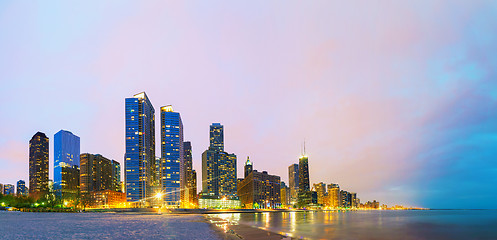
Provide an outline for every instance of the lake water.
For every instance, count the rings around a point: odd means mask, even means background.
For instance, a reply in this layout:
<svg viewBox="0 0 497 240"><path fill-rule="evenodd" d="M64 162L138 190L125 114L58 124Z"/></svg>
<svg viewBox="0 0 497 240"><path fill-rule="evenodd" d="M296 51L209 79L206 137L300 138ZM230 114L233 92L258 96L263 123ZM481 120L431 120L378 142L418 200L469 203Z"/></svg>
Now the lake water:
<svg viewBox="0 0 497 240"><path fill-rule="evenodd" d="M228 214L209 214L210 217L222 218L237 224L242 224L264 229L297 238L324 239L497 239L497 210L428 210L426 211L360 211L338 212L279 212ZM0 211L0 239L219 239L219 237L201 215L175 215L92 213L29 213Z"/></svg>
<svg viewBox="0 0 497 240"><path fill-rule="evenodd" d="M329 212L281 212L246 214L216 214L210 216L226 219L236 223L253 226L292 237L299 238L324 239L450 239L497 239L497 210L448 210L376 211L367 211Z"/></svg>

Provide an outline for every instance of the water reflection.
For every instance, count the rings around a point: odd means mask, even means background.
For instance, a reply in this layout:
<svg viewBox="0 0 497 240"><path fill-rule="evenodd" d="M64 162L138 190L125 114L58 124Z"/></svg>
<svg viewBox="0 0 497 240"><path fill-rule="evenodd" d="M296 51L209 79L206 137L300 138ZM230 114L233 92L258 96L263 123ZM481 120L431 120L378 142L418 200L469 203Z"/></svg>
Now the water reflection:
<svg viewBox="0 0 497 240"><path fill-rule="evenodd" d="M266 229L275 232L298 238L304 237L314 239L318 238L357 239L423 239L430 238L461 239L476 238L479 233L481 238L497 239L497 215L496 211L488 213L475 211L469 213L452 211L447 217L447 212L433 211L312 211L308 212L298 211L291 212L274 212L231 214L216 214L227 221L234 221L238 223ZM476 219L470 225L467 219Z"/></svg>

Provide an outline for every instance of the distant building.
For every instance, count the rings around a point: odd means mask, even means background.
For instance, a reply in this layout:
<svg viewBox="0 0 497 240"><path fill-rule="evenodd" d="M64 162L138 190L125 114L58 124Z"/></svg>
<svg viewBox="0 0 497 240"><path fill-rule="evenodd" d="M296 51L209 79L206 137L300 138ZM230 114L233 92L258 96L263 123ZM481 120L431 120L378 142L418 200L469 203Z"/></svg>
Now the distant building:
<svg viewBox="0 0 497 240"><path fill-rule="evenodd" d="M328 187L328 202L327 206L333 208L337 208L341 207L341 206L340 188L338 184L329 184Z"/></svg>
<svg viewBox="0 0 497 240"><path fill-rule="evenodd" d="M285 182L282 181L280 185L280 192L281 204L285 206L290 206L290 188L287 186L286 186Z"/></svg>
<svg viewBox="0 0 497 240"><path fill-rule="evenodd" d="M298 203L299 207L303 207L311 203L312 203L312 194L310 191L309 169L308 164L308 159L307 154L306 156L305 153L299 158L299 182Z"/></svg>
<svg viewBox="0 0 497 240"><path fill-rule="evenodd" d="M355 208L359 207L358 206L357 201L357 193L350 193L350 207Z"/></svg>
<svg viewBox="0 0 497 240"><path fill-rule="evenodd" d="M17 190L16 192L17 196L27 196L28 194L28 190L26 186L25 187L25 182L24 180L21 180L17 181Z"/></svg>
<svg viewBox="0 0 497 240"><path fill-rule="evenodd" d="M348 208L352 207L351 206L350 199L350 193L346 191L342 190L340 191L341 203L341 207Z"/></svg>
<svg viewBox="0 0 497 240"><path fill-rule="evenodd" d="M196 178L196 173L193 169L192 150L191 142L184 142L183 150L184 150L183 158L184 156L182 177L184 180L184 184L181 191L181 207L186 208L193 208L197 206Z"/></svg>
<svg viewBox="0 0 497 240"><path fill-rule="evenodd" d="M245 162L244 171L244 178L246 178L253 170L253 166L251 161L250 163L249 156L247 156L247 161Z"/></svg>
<svg viewBox="0 0 497 240"><path fill-rule="evenodd" d="M112 181L112 188L111 190L120 192L124 192L121 189L121 167L120 163L114 160L111 160L112 170L112 175L111 173Z"/></svg>
<svg viewBox="0 0 497 240"><path fill-rule="evenodd" d="M290 201L292 205L296 204L298 199L299 179L299 165L297 164L293 164L288 167L289 171L289 183L290 197Z"/></svg>
<svg viewBox="0 0 497 240"><path fill-rule="evenodd" d="M5 183L4 188L3 194L6 195L15 195L15 186L11 184L6 184Z"/></svg>
<svg viewBox="0 0 497 240"><path fill-rule="evenodd" d="M116 161L110 160L99 154L84 153L80 155L81 170L80 179L80 184L81 194L89 194L93 192L105 190L112 190L116 192L120 190L120 183L116 182L116 178L120 178L120 175L116 171L120 168L120 164Z"/></svg>
<svg viewBox="0 0 497 240"><path fill-rule="evenodd" d="M324 205L325 205L325 198L327 195L326 186L327 185L322 182L313 185L315 192L316 190L317 196L317 204Z"/></svg>
<svg viewBox="0 0 497 240"><path fill-rule="evenodd" d="M180 207L181 194L180 189L184 189L187 183L186 174L184 167L184 159L183 126L180 113L174 112L172 106L170 105L161 107L161 160L160 169L162 177L160 183L164 203L168 206Z"/></svg>
<svg viewBox="0 0 497 240"><path fill-rule="evenodd" d="M4 192L4 185L0 183L0 194L3 194Z"/></svg>
<svg viewBox="0 0 497 240"><path fill-rule="evenodd" d="M213 196L205 195L204 193L200 193L200 197L198 200L198 207L202 209L236 209L241 208L241 201L237 198L239 197L225 197Z"/></svg>
<svg viewBox="0 0 497 240"><path fill-rule="evenodd" d="M145 92L143 92L125 99L125 173L126 195L127 201L136 202L143 200L145 205L148 205L147 200L153 196L152 187L155 180L155 129L155 110Z"/></svg>
<svg viewBox="0 0 497 240"><path fill-rule="evenodd" d="M236 198L237 186L237 159L235 154L230 154L224 151L224 145L223 126L218 123L213 123L210 127L210 146L202 155L202 195L203 197L207 196L225 198L223 197L232 198Z"/></svg>
<svg viewBox="0 0 497 240"><path fill-rule="evenodd" d="M40 197L41 194L48 192L49 172L49 138L45 134L41 132L37 132L31 139L29 143L29 194L35 197Z"/></svg>
<svg viewBox="0 0 497 240"><path fill-rule="evenodd" d="M79 189L79 183L80 147L80 138L69 131L61 130L54 135L54 184L59 187L63 194L76 194Z"/></svg>
<svg viewBox="0 0 497 240"><path fill-rule="evenodd" d="M247 208L279 208L281 204L280 177L275 175L269 175L266 171L260 172L253 170L245 179L244 178L238 187L237 195L240 199L241 203Z"/></svg>

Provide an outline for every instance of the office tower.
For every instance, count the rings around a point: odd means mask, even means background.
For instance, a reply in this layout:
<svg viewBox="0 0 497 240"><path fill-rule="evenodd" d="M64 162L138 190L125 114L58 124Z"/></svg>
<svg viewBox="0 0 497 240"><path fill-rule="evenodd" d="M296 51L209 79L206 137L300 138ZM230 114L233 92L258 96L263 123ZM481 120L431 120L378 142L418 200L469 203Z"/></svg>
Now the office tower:
<svg viewBox="0 0 497 240"><path fill-rule="evenodd" d="M29 193L36 198L47 192L48 192L49 172L49 138L45 134L41 132L37 132L31 139L29 143Z"/></svg>
<svg viewBox="0 0 497 240"><path fill-rule="evenodd" d="M280 194L282 206L283 205L287 206L290 205L290 188L287 186L286 186L285 182L282 181L280 185L280 190L281 194Z"/></svg>
<svg viewBox="0 0 497 240"><path fill-rule="evenodd" d="M179 206L181 198L180 188L185 185L185 179L181 178L182 173L184 176L184 170L182 166L184 161L183 138L183 127L180 113L174 112L171 105L161 107L161 159L162 159L160 172L161 171L162 178L160 182L162 194L164 192L163 199L165 205L172 206Z"/></svg>
<svg viewBox="0 0 497 240"><path fill-rule="evenodd" d="M321 183L315 184L313 185L315 190L317 194L317 204L324 205L325 205L326 189L326 184L323 183L323 182L319 182Z"/></svg>
<svg viewBox="0 0 497 240"><path fill-rule="evenodd" d="M218 123L213 123L210 127L210 146L202 155L202 193L204 196L225 197L236 197L237 185L236 155L224 152L224 145L223 126Z"/></svg>
<svg viewBox="0 0 497 240"><path fill-rule="evenodd" d="M299 165L297 164L293 164L288 167L289 171L289 183L290 197L290 201L292 205L297 203L298 194L299 184Z"/></svg>
<svg viewBox="0 0 497 240"><path fill-rule="evenodd" d="M80 146L80 138L69 131L61 130L54 135L54 183L57 188L60 189L63 194L76 194L79 189L79 184Z"/></svg>
<svg viewBox="0 0 497 240"><path fill-rule="evenodd" d="M342 190L340 192L341 203L342 207L349 208L351 206L350 203L350 193L346 191Z"/></svg>
<svg viewBox="0 0 497 240"><path fill-rule="evenodd" d="M357 193L350 193L350 198L349 203L350 201L350 207L354 208L358 207L357 204Z"/></svg>
<svg viewBox="0 0 497 240"><path fill-rule="evenodd" d="M116 172L115 173L116 169L120 169L120 164L116 161L110 160L99 154L84 153L80 155L80 161L81 165L80 169L81 173L80 177L81 189L81 194L87 194L96 191L106 190L119 191L119 182L116 182L116 174L120 179L120 174Z"/></svg>
<svg viewBox="0 0 497 240"><path fill-rule="evenodd" d="M304 207L309 204L312 203L312 193L310 187L309 173L308 162L308 158L305 154L305 150L303 155L299 157L299 181L298 202L300 207Z"/></svg>
<svg viewBox="0 0 497 240"><path fill-rule="evenodd" d="M15 186L11 184L5 184L4 186L4 190L3 194L6 195L15 195Z"/></svg>
<svg viewBox="0 0 497 240"><path fill-rule="evenodd" d="M111 190L119 192L121 192L121 168L120 163L114 160L111 160L112 170L112 186Z"/></svg>
<svg viewBox="0 0 497 240"><path fill-rule="evenodd" d="M154 194L151 190L154 181L155 173L155 111L150 101L144 91L131 97L125 99L125 142L126 146L125 153L125 170L126 200L132 202L136 202L141 200L150 199Z"/></svg>
<svg viewBox="0 0 497 240"><path fill-rule="evenodd" d="M28 194L27 189L25 185L25 181L24 180L20 180L18 181L17 182L17 190L16 192L17 196L26 196Z"/></svg>
<svg viewBox="0 0 497 240"><path fill-rule="evenodd" d="M244 204L245 208L279 208L281 205L281 200L280 177L275 175L269 175L266 171L260 172L253 170L247 177L242 180L238 189L237 193L240 200L242 204Z"/></svg>
<svg viewBox="0 0 497 240"><path fill-rule="evenodd" d="M224 151L224 134L223 130L224 130L223 126L219 123L213 123L210 127L210 149L220 151Z"/></svg>
<svg viewBox="0 0 497 240"><path fill-rule="evenodd" d="M252 162L250 162L249 157L250 156L247 156L247 160L244 167L244 178L245 178L252 172L253 168Z"/></svg>
<svg viewBox="0 0 497 240"><path fill-rule="evenodd" d="M328 197L329 195L328 201L329 199L328 205L329 207L336 208L341 207L340 188L338 184L329 184L328 187Z"/></svg>
<svg viewBox="0 0 497 240"><path fill-rule="evenodd" d="M196 203L196 174L193 168L192 155L192 151L191 142L186 141L188 142L184 142L184 148L183 146L184 153L183 158L184 156L183 166L182 168L183 170L181 178L186 180L182 182L181 191L181 206L184 208L190 208L195 207Z"/></svg>

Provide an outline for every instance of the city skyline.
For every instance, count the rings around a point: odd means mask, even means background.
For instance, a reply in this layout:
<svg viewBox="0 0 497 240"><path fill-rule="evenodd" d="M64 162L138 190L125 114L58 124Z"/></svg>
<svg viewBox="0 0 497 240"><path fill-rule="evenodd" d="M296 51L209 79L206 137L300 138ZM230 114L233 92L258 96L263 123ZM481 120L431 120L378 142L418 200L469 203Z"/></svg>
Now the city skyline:
<svg viewBox="0 0 497 240"><path fill-rule="evenodd" d="M448 4L424 3L393 3L386 8L364 1L360 7L351 3L318 3L313 7L290 3L280 11L251 6L227 3L225 11L208 8L194 17L179 17L175 12L197 11L186 5L166 6L162 4L120 7L107 14L105 3L98 7L81 4L77 13L43 6L31 7L22 3L1 3L5 20L0 22L0 30L6 35L0 41L2 82L0 111L5 114L0 127L0 184L14 184L21 179L28 183L29 140L39 130L49 138L50 180L54 175L54 134L61 129L67 129L81 137L81 153L101 154L124 165L125 141L123 99L145 90L157 110L166 104L172 104L181 115L184 126L184 139L192 143L193 168L201 180L201 154L209 145L209 124L220 122L225 126L226 149L238 155L237 176L244 176L243 163L247 155L259 169L281 177L288 184L288 166L298 162L301 141L306 140L309 163L310 183L339 184L341 189L357 193L362 200L378 200L382 203L437 208L495 208L495 169L497 122L497 84L494 79L497 60L492 54L496 48L495 7L483 2L471 3L457 2ZM157 157L161 139L156 130L155 143ZM364 15L361 19L351 18L358 11ZM226 15L234 15L232 21L223 21ZM449 4L453 11L443 11ZM460 191L461 186L472 193ZM161 127L157 118L155 128Z"/></svg>

